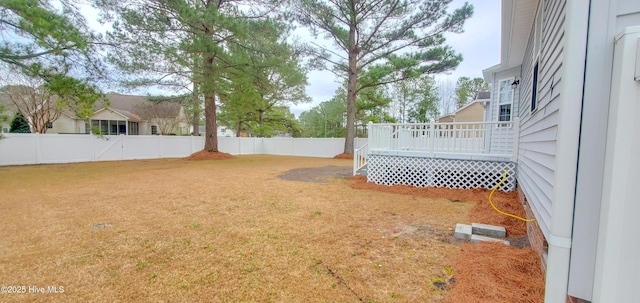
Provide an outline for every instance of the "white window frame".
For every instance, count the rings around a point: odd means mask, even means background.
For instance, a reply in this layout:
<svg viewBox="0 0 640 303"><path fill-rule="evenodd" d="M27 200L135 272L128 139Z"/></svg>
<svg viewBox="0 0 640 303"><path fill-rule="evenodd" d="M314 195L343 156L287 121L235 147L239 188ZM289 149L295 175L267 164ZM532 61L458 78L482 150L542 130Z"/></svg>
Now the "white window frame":
<svg viewBox="0 0 640 303"><path fill-rule="evenodd" d="M501 105L510 105L509 121L508 119L503 122L509 122L513 121L513 102L515 93L515 89L512 88L512 84L516 77L510 77L508 78L500 79L498 82L496 106L496 121L501 123L500 116L500 109ZM502 95L501 86L504 81L509 92L510 90L510 100L503 100ZM503 125L499 124L500 127L506 127L508 124Z"/></svg>

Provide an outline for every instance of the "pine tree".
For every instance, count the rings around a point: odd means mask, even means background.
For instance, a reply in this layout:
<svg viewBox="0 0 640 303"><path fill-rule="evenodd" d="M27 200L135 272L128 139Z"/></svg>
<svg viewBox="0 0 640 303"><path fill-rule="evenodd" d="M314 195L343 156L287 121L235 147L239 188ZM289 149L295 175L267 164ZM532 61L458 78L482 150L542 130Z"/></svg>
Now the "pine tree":
<svg viewBox="0 0 640 303"><path fill-rule="evenodd" d="M10 133L31 133L30 128L28 123L24 117L19 111L15 116L10 125Z"/></svg>
<svg viewBox="0 0 640 303"><path fill-rule="evenodd" d="M413 1L391 0L334 0L330 1L312 0L292 1L298 21L311 29L313 33L329 37L333 45L327 47L313 42L310 50L320 61L327 64L335 74L347 80L347 107L345 144L344 153L350 154L354 152L355 127L358 95L372 88L417 77L424 74L435 74L454 69L463 58L445 43L445 33L462 33L464 21L473 14L473 6L468 3L448 14L447 7L451 0L417 0Z"/></svg>

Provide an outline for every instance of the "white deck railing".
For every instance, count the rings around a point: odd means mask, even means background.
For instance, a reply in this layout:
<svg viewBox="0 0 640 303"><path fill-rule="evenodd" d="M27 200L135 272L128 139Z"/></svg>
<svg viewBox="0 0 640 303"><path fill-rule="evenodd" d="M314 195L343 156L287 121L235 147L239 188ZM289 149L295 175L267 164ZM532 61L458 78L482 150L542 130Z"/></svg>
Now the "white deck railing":
<svg viewBox="0 0 640 303"><path fill-rule="evenodd" d="M519 122L517 119L513 121L493 122L414 123L390 124L368 124L369 144L369 153L374 154L389 154L422 156L426 157L495 158L507 159L513 162L517 162L517 141L519 129Z"/></svg>
<svg viewBox="0 0 640 303"><path fill-rule="evenodd" d="M358 171L366 166L369 152L369 147L368 143L361 146L361 147L354 150L354 158L353 175L356 175Z"/></svg>

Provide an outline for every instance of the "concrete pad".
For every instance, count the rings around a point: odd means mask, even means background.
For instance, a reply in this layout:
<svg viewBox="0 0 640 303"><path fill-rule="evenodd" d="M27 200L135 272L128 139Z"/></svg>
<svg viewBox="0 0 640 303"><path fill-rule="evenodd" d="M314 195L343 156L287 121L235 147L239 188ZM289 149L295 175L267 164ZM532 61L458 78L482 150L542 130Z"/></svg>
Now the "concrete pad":
<svg viewBox="0 0 640 303"><path fill-rule="evenodd" d="M502 243L506 245L510 245L510 243L509 241L483 236L474 234L472 235L471 236L470 241L473 245L474 244L482 242L497 242Z"/></svg>
<svg viewBox="0 0 640 303"><path fill-rule="evenodd" d="M468 240L471 239L472 233L472 229L471 225L458 223L456 226L455 230L454 237L458 239Z"/></svg>
<svg viewBox="0 0 640 303"><path fill-rule="evenodd" d="M504 227L500 226L496 226L484 224L476 223L472 223L472 233L474 234L491 237L496 238L504 238L506 235L506 230Z"/></svg>

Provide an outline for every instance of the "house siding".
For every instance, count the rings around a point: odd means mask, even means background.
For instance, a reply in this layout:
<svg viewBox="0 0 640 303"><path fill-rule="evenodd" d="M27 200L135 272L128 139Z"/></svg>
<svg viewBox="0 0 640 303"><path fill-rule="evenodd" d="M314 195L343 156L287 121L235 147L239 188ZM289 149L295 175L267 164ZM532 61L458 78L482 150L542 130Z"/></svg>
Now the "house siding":
<svg viewBox="0 0 640 303"><path fill-rule="evenodd" d="M52 128L47 130L47 133L76 133L75 128L75 120L70 117L64 114L62 114L57 120L52 123Z"/></svg>
<svg viewBox="0 0 640 303"><path fill-rule="evenodd" d="M607 142L608 115L611 84L603 79L611 79L613 66L614 36L629 26L640 25L640 2L624 0L611 1L607 0L592 0L590 7L590 25L588 39L583 107L580 142L580 153L577 178L571 258L568 294L575 297L590 301L595 291L599 286L594 282L598 240L598 231L600 223L600 209L606 206L602 204L602 189L604 170L605 149Z"/></svg>
<svg viewBox="0 0 640 303"><path fill-rule="evenodd" d="M495 73L491 89L492 102L485 109L485 121L498 121L498 114L499 82L506 79L511 78L519 78L521 71L520 67L513 68ZM518 118L519 109L519 105L517 101L520 96L520 89L514 90L512 109L512 119Z"/></svg>
<svg viewBox="0 0 640 303"><path fill-rule="evenodd" d="M519 78L520 72L520 66L496 72L493 76L491 92L491 101L488 106L486 106L484 113L485 121L498 121L498 111L500 94L499 89L499 83L503 80L510 79L514 80ZM490 142L486 142L490 145L489 151L505 150L509 146L513 146L514 140L513 129L511 129L508 136L506 136L507 140L503 138L492 138ZM511 117L512 121L519 117L519 105L518 101L520 97L519 89L515 89L513 92L513 99L511 111Z"/></svg>
<svg viewBox="0 0 640 303"><path fill-rule="evenodd" d="M484 109L481 103L475 101L465 108L461 110L455 114L455 122L479 122L483 121L483 113Z"/></svg>
<svg viewBox="0 0 640 303"><path fill-rule="evenodd" d="M521 119L518 158L518 182L536 218L542 232L548 239L551 221L552 199L554 195L556 142L559 120L560 97L561 93L559 83L561 83L564 30L565 9L566 1L554 0L548 0L543 2L541 6L542 12L538 12L542 17L541 27L537 27L534 21L522 65L519 105L519 115ZM538 65L537 105L534 111L530 110L533 82L533 72L536 61ZM536 48L535 35L541 35L539 52Z"/></svg>

